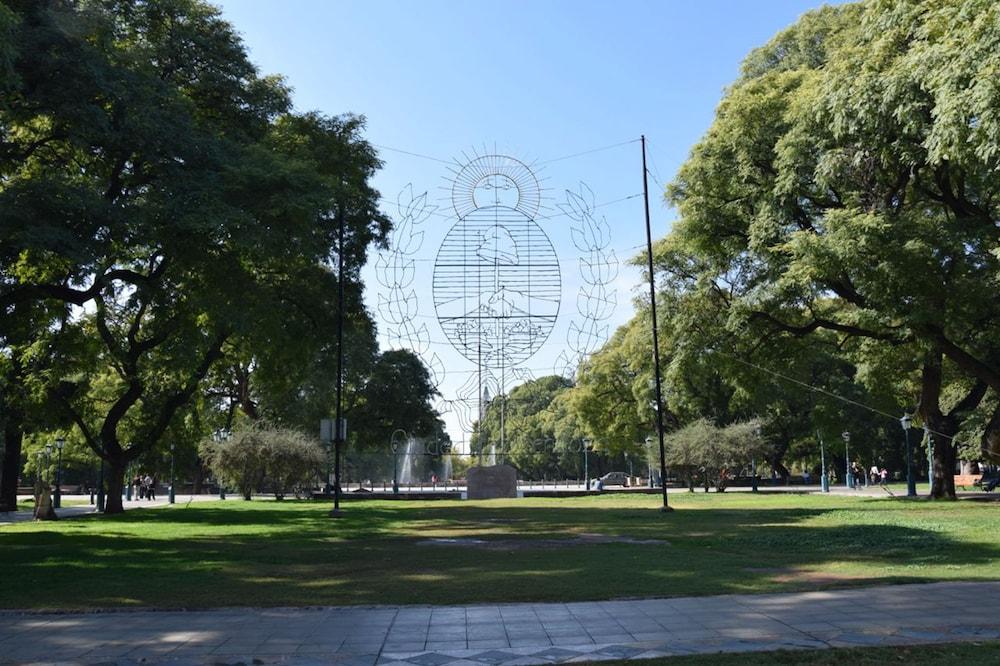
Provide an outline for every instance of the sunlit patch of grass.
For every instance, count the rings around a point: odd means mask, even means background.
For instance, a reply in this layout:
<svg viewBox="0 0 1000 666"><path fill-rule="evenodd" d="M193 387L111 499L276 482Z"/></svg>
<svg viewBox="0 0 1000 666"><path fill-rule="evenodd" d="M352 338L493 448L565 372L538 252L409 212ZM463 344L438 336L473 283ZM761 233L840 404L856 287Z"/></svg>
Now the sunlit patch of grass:
<svg viewBox="0 0 1000 666"><path fill-rule="evenodd" d="M657 496L616 494L576 498L534 498L485 502L368 500L345 502L343 518L330 520L328 503L303 501L269 502L229 500L134 511L122 515L0 527L0 549L8 565L0 595L0 607L28 607L294 605L566 600L823 589L881 582L910 582L963 579L996 579L1000 574L1000 551L994 539L1000 520L993 505L968 502L939 503L845 496L683 492L669 497L677 512L662 514ZM447 546L419 545L430 539L457 539L459 543ZM588 542L582 535L608 536Z"/></svg>

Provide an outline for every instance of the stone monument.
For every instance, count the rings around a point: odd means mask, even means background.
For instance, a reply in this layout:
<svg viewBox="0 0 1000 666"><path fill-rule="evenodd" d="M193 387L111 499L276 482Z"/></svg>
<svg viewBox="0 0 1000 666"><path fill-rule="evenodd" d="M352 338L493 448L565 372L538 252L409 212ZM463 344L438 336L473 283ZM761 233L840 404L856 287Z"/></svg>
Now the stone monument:
<svg viewBox="0 0 1000 666"><path fill-rule="evenodd" d="M479 466L470 468L467 473L467 499L517 498L517 478L516 471L512 466L501 464L487 467Z"/></svg>

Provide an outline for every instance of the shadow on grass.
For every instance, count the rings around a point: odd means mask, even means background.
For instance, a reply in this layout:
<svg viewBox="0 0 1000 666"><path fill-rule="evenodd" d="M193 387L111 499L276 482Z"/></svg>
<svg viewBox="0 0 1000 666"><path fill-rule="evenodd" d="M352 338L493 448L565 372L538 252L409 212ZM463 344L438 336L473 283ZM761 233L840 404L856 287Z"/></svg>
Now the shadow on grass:
<svg viewBox="0 0 1000 666"><path fill-rule="evenodd" d="M0 607L19 607L295 605L571 600L819 589L888 582L920 582L951 579L996 579L1000 573L998 546L958 536L979 525L976 517L955 513L949 526L931 525L886 505L857 503L838 523L838 508L707 508L676 512L666 519L646 508L621 508L611 504L533 506L430 503L420 505L385 503L351 504L341 520L327 518L327 503L263 503L181 507L78 520L21 531L0 531L0 548L7 565L0 593ZM658 540L648 544L619 543L552 545L552 540L589 533ZM484 549L475 545L431 546L421 543L431 536L499 541L517 546Z"/></svg>

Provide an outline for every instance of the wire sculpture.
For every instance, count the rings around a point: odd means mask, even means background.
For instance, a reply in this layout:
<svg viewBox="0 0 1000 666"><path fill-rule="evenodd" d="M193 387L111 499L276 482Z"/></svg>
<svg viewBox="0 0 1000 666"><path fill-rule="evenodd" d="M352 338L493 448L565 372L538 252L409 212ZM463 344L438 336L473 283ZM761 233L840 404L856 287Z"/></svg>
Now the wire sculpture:
<svg viewBox="0 0 1000 666"><path fill-rule="evenodd" d="M379 254L376 264L377 279L384 288L378 296L378 310L388 324L386 332L390 345L409 348L426 360L433 386L439 388L445 377L444 365L436 352L428 355L430 340L426 324L415 325L414 319L417 315L419 300L413 287L416 274L414 257L421 249L424 238L424 231L418 229L438 208L427 201L427 191L414 197L412 184L408 184L400 192L397 198L398 219L388 240L388 250Z"/></svg>
<svg viewBox="0 0 1000 666"><path fill-rule="evenodd" d="M558 258L549 238L534 219L540 203L540 189L534 173L523 163L511 157L499 155L482 155L470 161L458 171L453 181L452 200L458 220L444 238L435 261L433 280L434 303L438 320L446 337L460 354L479 366L499 370L516 366L531 357L547 339L558 319L562 285Z"/></svg>
<svg viewBox="0 0 1000 666"><path fill-rule="evenodd" d="M549 237L538 222L566 216L572 223L568 231L577 254L581 285L576 295L576 314L567 326L566 345L555 360L554 372L572 378L579 364L605 342L618 299L613 284L619 272L619 260L610 246L610 227L604 216L597 217L594 192L582 181L575 190L567 190L556 214L545 214L543 191L533 167L518 159L485 149L454 161L446 188L455 216L444 214L428 201L427 192L415 195L411 183L396 198L397 217L386 251L379 254L375 269L381 288L376 304L390 345L409 348L424 359L441 397L435 405L441 415L452 414L463 433L472 433L486 406L499 399L501 451L503 446L507 386L535 378L525 363L547 343L560 317L563 283L559 257ZM417 256L424 242L424 223L433 215L454 220L437 249L430 284L435 313L446 342L431 339L427 323L417 323L419 312ZM471 371L446 367L440 356L431 349L434 344L448 344L476 367ZM442 389L447 374L450 378L448 396Z"/></svg>
<svg viewBox="0 0 1000 666"><path fill-rule="evenodd" d="M609 249L611 237L609 225L604 217L595 218L595 193L582 181L577 192L565 190L566 201L558 206L566 216L574 221L571 231L572 242L580 254L578 261L580 275L583 283L577 294L577 309L581 323L571 322L567 334L567 345L572 353L561 352L555 361L554 372L571 378L580 362L603 345L608 337L609 325L605 322L613 316L617 303L617 294L612 285L618 274L619 261L613 249Z"/></svg>

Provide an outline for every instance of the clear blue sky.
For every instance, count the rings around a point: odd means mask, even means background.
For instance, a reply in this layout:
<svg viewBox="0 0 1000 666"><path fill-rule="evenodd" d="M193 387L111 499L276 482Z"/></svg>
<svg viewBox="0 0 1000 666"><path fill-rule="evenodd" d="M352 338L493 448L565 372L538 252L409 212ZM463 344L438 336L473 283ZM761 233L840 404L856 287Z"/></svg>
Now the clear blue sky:
<svg viewBox="0 0 1000 666"><path fill-rule="evenodd" d="M293 88L296 108L334 114L349 112L367 116L367 138L375 144L448 160L462 160L462 152L494 150L537 163L647 135L651 168L659 182L650 182L655 235L664 235L673 215L660 201L663 184L670 179L709 124L725 87L736 78L742 58L820 2L813 0L678 0L598 2L591 0L517 0L503 3L466 0L226 0L218 4L244 38L252 58L265 73L282 73ZM564 192L584 180L594 192L597 203L614 201L642 191L639 145L633 144L548 164L539 170L550 207L566 198ZM391 214L397 193L410 182L416 192L427 191L442 213L448 209L446 165L385 149L381 153L386 165L375 181ZM458 380L475 368L448 349L434 316L428 278L437 249L453 221L436 215L430 219L418 261L420 313L444 362L455 371L441 387L446 397L452 397ZM566 330L576 311L576 259L565 217L542 222L560 257L563 273L563 302L559 323L546 344L527 364L537 375L546 374L566 340ZM600 208L613 229L613 245L622 260L634 256L645 239L640 198ZM632 311L630 301L640 277L636 269L625 268L617 282L619 303L612 326L627 320ZM377 281L370 266L365 273L370 308L375 311ZM453 439L463 438L454 418L447 418Z"/></svg>

